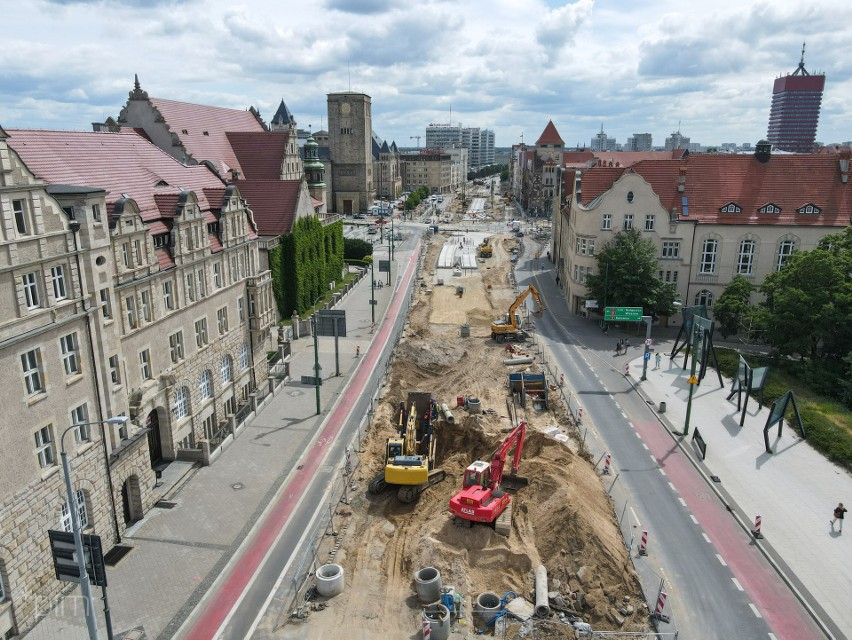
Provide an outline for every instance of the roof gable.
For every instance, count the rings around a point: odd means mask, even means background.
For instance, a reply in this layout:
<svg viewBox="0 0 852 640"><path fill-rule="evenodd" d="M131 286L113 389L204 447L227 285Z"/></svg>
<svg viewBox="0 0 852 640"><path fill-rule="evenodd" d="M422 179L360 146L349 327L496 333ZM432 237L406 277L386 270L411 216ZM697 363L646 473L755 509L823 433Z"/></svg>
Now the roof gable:
<svg viewBox="0 0 852 640"><path fill-rule="evenodd" d="M282 132L226 132L226 138L240 166L242 179L274 180L279 178L281 174L281 166L286 151L289 135Z"/></svg>
<svg viewBox="0 0 852 640"><path fill-rule="evenodd" d="M238 187L242 196L246 199L253 214L254 221L259 235L264 236L277 236L290 233L297 217L302 181L298 180L239 180L235 183Z"/></svg>

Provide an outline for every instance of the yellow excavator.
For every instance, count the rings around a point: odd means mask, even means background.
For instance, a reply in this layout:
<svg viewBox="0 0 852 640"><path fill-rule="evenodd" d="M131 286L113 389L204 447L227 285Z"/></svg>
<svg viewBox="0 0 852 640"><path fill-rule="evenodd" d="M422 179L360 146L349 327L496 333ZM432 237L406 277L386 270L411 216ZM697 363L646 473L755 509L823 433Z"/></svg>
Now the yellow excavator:
<svg viewBox="0 0 852 640"><path fill-rule="evenodd" d="M503 342L507 340L522 341L526 340L527 336L526 332L520 328L520 319L516 311L524 301L528 295L532 295L538 307L537 311L530 312L537 317L540 317L545 308L537 288L531 283L527 289L523 290L509 308L508 312L503 317L492 322L491 327L491 338L498 342Z"/></svg>
<svg viewBox="0 0 852 640"><path fill-rule="evenodd" d="M486 237L479 247L480 258L488 258L492 257L493 253L493 248L490 243L491 237Z"/></svg>
<svg viewBox="0 0 852 640"><path fill-rule="evenodd" d="M439 414L436 402L430 393L418 392L410 392L405 403L400 403L397 419L397 436L388 439L386 445L385 465L382 473L373 478L368 485L368 491L373 494L378 494L391 487L397 487L397 496L400 501L406 503L415 502L427 488L444 480L446 476L444 469L435 469L435 456L436 440L434 432L434 426Z"/></svg>

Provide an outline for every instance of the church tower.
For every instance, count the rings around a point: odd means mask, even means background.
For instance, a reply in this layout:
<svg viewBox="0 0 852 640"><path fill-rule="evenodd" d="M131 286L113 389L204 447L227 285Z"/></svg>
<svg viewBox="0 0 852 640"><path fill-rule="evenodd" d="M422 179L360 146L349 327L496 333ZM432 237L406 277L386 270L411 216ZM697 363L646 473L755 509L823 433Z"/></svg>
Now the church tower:
<svg viewBox="0 0 852 640"><path fill-rule="evenodd" d="M321 201L327 206L326 197L326 185L324 181L324 166L319 157L319 146L311 134L310 135L304 145L304 167L308 189L313 199Z"/></svg>

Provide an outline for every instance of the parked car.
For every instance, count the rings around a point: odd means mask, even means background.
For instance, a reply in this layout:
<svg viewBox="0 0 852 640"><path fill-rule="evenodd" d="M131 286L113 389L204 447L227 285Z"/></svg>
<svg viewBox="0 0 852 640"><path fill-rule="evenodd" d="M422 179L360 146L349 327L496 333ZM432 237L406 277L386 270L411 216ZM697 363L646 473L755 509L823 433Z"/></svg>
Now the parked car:
<svg viewBox="0 0 852 640"><path fill-rule="evenodd" d="M353 219L360 219L358 220L366 219L366 215L363 213L357 213L353 214Z"/></svg>
<svg viewBox="0 0 852 640"><path fill-rule="evenodd" d="M367 234L369 234L373 235L378 233L378 228L376 224L370 224L367 229Z"/></svg>

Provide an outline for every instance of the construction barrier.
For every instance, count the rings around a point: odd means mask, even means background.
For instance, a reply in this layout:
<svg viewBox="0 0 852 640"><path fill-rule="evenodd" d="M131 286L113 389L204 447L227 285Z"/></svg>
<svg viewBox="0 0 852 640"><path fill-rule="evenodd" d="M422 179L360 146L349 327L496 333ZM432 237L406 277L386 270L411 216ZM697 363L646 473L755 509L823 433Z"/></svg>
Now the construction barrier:
<svg viewBox="0 0 852 640"><path fill-rule="evenodd" d="M578 409L577 419L578 423L582 423L583 413L583 409L584 408L580 407Z"/></svg>
<svg viewBox="0 0 852 640"><path fill-rule="evenodd" d="M603 472L602 470L603 475L609 475L610 473L611 458L611 454L607 453L605 456L604 465Z"/></svg>
<svg viewBox="0 0 852 640"><path fill-rule="evenodd" d="M639 554L644 556L647 555L647 549L648 531L642 531L640 544L638 550Z"/></svg>
<svg viewBox="0 0 852 640"><path fill-rule="evenodd" d="M422 634L423 640L430 640L431 634L431 628L430 623L428 619L424 618L422 621Z"/></svg>
<svg viewBox="0 0 852 640"><path fill-rule="evenodd" d="M755 517L755 524L754 528L752 532L755 538L762 539L761 530L762 518L760 514Z"/></svg>
<svg viewBox="0 0 852 640"><path fill-rule="evenodd" d="M652 617L658 620L668 623L670 619L668 616L663 613L667 597L667 593L663 591L660 591L658 598L656 607Z"/></svg>

